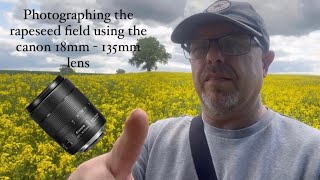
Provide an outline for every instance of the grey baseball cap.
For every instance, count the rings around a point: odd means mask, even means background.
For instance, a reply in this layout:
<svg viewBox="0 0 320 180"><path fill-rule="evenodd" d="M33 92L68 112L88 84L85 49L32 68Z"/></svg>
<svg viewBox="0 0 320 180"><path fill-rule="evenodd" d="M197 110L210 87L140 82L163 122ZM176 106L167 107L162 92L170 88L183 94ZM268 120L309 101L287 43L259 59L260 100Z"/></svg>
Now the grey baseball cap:
<svg viewBox="0 0 320 180"><path fill-rule="evenodd" d="M263 51L268 51L270 42L268 33L264 22L262 18L248 2L240 2L223 0L219 0L212 4L206 9L201 13L195 14L185 19L179 23L172 33L171 40L175 43L181 44L193 38L194 34L198 28L204 25L213 24L218 21L227 21L234 24L255 35L263 47Z"/></svg>

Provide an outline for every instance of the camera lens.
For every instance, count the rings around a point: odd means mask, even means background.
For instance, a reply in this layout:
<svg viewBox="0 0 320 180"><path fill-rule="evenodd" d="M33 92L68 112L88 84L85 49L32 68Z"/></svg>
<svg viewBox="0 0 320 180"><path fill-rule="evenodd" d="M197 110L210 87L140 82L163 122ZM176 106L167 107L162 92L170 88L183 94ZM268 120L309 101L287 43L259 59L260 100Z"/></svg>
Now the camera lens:
<svg viewBox="0 0 320 180"><path fill-rule="evenodd" d="M59 75L48 86L26 109L30 113L30 117L53 139L70 154L74 154L77 152L85 152L91 147L102 137L106 120L103 116L85 96L75 86L71 81Z"/></svg>

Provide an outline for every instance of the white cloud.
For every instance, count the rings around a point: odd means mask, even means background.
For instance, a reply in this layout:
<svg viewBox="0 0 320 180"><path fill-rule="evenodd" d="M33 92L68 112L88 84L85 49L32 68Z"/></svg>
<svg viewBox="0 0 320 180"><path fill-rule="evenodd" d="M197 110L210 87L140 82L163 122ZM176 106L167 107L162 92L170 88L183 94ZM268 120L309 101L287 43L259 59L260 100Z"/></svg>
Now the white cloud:
<svg viewBox="0 0 320 180"><path fill-rule="evenodd" d="M273 49L277 52L278 51L282 52L283 54L279 57L276 56L276 59L280 61L293 61L306 59L310 61L312 61L319 62L320 56L320 30L318 30L302 36L284 36L280 35L274 36L271 37L271 49Z"/></svg>
<svg viewBox="0 0 320 180"><path fill-rule="evenodd" d="M7 3L14 4L20 1L18 0L0 0L0 3Z"/></svg>
<svg viewBox="0 0 320 180"><path fill-rule="evenodd" d="M20 52L14 51L9 54L12 56L23 57L27 57L27 54L23 52Z"/></svg>
<svg viewBox="0 0 320 180"><path fill-rule="evenodd" d="M8 32L2 27L0 25L0 37L3 37L8 36Z"/></svg>

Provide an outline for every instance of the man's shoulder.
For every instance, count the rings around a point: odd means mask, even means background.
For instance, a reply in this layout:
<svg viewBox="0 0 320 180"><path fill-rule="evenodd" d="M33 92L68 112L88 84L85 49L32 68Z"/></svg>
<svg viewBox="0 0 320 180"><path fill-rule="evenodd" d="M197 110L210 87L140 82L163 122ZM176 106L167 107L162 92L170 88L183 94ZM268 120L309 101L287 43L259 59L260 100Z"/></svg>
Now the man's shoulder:
<svg viewBox="0 0 320 180"><path fill-rule="evenodd" d="M172 138L182 137L186 135L188 133L192 118L194 118L192 116L184 115L185 116L166 118L168 119L162 119L155 122L150 125L148 137L150 141L155 141L157 138L158 140L163 139L169 140Z"/></svg>
<svg viewBox="0 0 320 180"><path fill-rule="evenodd" d="M283 133L285 133L290 136L295 136L295 138L304 142L309 141L317 142L320 146L320 130L315 128L300 121L294 118L278 113L279 116L278 117L276 120L277 126L281 127L280 128L279 130Z"/></svg>

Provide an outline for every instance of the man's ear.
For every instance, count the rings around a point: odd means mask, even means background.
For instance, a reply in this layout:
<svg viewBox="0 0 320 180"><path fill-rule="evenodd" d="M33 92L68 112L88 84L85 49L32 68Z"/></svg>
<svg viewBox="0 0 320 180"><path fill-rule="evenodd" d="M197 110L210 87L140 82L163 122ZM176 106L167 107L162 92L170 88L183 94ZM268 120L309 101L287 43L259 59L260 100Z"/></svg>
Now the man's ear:
<svg viewBox="0 0 320 180"><path fill-rule="evenodd" d="M265 53L264 53L262 57L263 67L263 77L266 77L267 76L269 67L272 62L273 62L275 55L274 51L269 51Z"/></svg>

